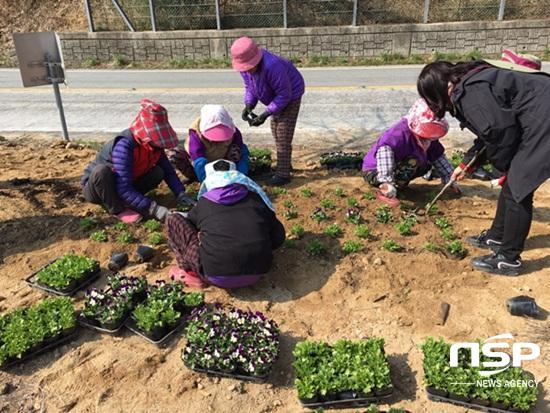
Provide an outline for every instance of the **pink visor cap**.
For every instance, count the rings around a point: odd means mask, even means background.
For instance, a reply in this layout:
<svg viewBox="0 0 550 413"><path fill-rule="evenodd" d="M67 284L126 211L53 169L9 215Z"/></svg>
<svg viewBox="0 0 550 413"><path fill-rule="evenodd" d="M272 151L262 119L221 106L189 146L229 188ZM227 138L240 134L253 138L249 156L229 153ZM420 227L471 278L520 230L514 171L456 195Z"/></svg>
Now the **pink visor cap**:
<svg viewBox="0 0 550 413"><path fill-rule="evenodd" d="M204 105L201 109L200 126L201 134L209 140L215 142L223 142L232 139L235 132L236 128L231 117L225 108L220 105Z"/></svg>
<svg viewBox="0 0 550 413"><path fill-rule="evenodd" d="M437 118L433 112L428 106L424 99L418 99L413 105L406 117L409 128L417 137L432 140L436 140L441 138L446 135L449 129L449 123L443 118Z"/></svg>
<svg viewBox="0 0 550 413"><path fill-rule="evenodd" d="M247 71L258 65L263 56L261 48L249 37L241 37L234 41L231 47L232 66L236 70L242 72Z"/></svg>

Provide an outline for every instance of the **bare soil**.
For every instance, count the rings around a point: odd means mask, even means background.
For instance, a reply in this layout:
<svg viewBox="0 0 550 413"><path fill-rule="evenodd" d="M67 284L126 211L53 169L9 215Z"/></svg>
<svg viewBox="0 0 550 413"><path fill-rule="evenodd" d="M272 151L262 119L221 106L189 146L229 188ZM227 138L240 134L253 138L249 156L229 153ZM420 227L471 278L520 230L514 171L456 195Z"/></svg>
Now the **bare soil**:
<svg viewBox="0 0 550 413"><path fill-rule="evenodd" d="M542 356L524 366L541 382L542 391L535 413L550 412L550 400L546 383L550 370L550 329L548 320L532 320L508 315L504 301L522 293L535 297L540 306L550 310L550 187L547 183L535 194L535 217L524 255L526 275L514 278L492 276L472 270L468 259L484 252L469 247L468 256L462 260L423 250L427 240L444 245L432 218L420 217L412 236L400 236L393 226L404 212L394 209L394 221L389 224L376 223L374 212L380 203L362 198L370 190L356 172L329 172L318 167L318 155L302 149L296 151L295 177L286 194L274 195L274 202L287 231L298 222L306 228L304 237L276 252L275 263L267 278L254 287L229 292L209 287L205 299L261 311L278 322L282 331L281 355L267 385L243 383L234 380L208 378L184 368L180 355L186 339L180 335L167 349L159 349L126 331L119 337L106 336L84 329L76 340L7 372L0 372L0 412L207 412L302 412L293 385L291 350L297 341L308 339L334 341L340 338L384 337L396 392L390 404L416 412L459 413L467 409L427 401L422 382L422 358L419 346L427 336L441 336L450 341L471 341L509 332L522 341L533 341L541 346ZM0 142L0 312L37 302L44 296L24 283L26 276L58 255L71 251L93 257L105 265L112 251L129 251L131 262L124 272L147 276L148 280L167 279L168 267L176 263L166 244L159 247L155 259L147 264L135 264L136 243L147 243L147 232L140 226L130 228L138 242L129 245L117 243L115 223L100 207L83 203L78 178L96 151L77 145L68 149L61 143L54 145L44 140L12 138ZM499 193L478 181L467 181L462 199L444 198L438 205L461 239L489 227ZM360 253L344 254L341 247L345 240L356 240L355 227L344 218L349 197L357 198L363 219L373 232ZM406 206L423 206L439 185L420 179L402 194ZM317 225L309 216L324 197L335 200L336 209L329 211L330 220ZM326 255L312 258L305 250L312 239L319 239L329 248ZM343 236L334 240L323 234L325 226L336 221L344 230ZM382 240L390 238L404 246L404 252L394 253L381 250ZM299 217L289 221L284 218L284 200L293 201ZM108 243L90 241L90 233L103 227L109 235ZM79 226L83 217L96 216L99 226L87 231ZM165 185L154 196L173 207L173 202ZM449 316L444 326L438 314L442 301L450 304ZM300 193L305 186L315 193L310 199ZM344 188L345 197L335 196L336 187ZM76 298L77 305L83 304L81 292Z"/></svg>

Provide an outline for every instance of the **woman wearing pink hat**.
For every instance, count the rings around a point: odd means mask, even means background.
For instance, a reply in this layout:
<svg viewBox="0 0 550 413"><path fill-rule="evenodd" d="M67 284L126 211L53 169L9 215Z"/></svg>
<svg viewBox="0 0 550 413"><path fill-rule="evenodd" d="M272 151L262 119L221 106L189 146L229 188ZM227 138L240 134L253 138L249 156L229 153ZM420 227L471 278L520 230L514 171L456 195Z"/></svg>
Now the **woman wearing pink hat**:
<svg viewBox="0 0 550 413"><path fill-rule="evenodd" d="M292 63L261 48L250 37L241 37L234 42L231 48L232 64L234 69L239 71L244 81L245 89L244 103L245 107L242 113L243 120L248 121L251 126L261 126L271 115L271 129L275 141L277 153L277 163L276 172L269 182L270 185L283 185L290 182L292 147L292 142L302 96L305 88L303 77ZM259 100L266 107L265 111L257 117L253 112Z"/></svg>
<svg viewBox="0 0 550 413"><path fill-rule="evenodd" d="M364 179L370 184L379 188L382 195L387 198L395 198L397 194L396 187L405 187L413 179L423 175L432 165L438 171L443 183L449 182L453 169L444 153L445 149L439 141L448 131L449 126L446 120L437 118L423 99L418 99L414 104L407 115L391 127L378 139L365 156L362 167ZM459 192L458 186L454 185L455 192Z"/></svg>
<svg viewBox="0 0 550 413"><path fill-rule="evenodd" d="M215 160L224 159L235 163L238 171L246 175L249 169L249 149L243 142L242 134L234 124L233 120L225 108L220 105L204 105L201 109L200 117L195 121L189 130L189 134L183 145L179 145L169 154L170 162L190 180L202 182L205 178L205 165Z"/></svg>

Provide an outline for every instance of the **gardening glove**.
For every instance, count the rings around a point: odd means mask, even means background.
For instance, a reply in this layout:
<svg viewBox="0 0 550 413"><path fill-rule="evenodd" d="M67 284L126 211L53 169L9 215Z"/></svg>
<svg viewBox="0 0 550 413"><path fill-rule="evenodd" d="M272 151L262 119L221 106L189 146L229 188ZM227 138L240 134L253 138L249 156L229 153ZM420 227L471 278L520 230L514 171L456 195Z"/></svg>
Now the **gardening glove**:
<svg viewBox="0 0 550 413"><path fill-rule="evenodd" d="M463 180L466 174L466 169L464 165L462 164L460 164L460 165L456 167L452 174L450 179L453 181L458 181Z"/></svg>
<svg viewBox="0 0 550 413"><path fill-rule="evenodd" d="M505 174L500 177L501 178L491 180L490 183L492 188L496 188L499 186L503 186L507 179L507 175Z"/></svg>
<svg viewBox="0 0 550 413"><path fill-rule="evenodd" d="M149 210L149 215L153 217L160 221L164 221L165 219L169 213L169 211L166 207L159 205L154 201L152 201Z"/></svg>
<svg viewBox="0 0 550 413"><path fill-rule="evenodd" d="M391 183L382 183L379 187L380 191L385 197L390 198L395 198L397 194L396 187Z"/></svg>
<svg viewBox="0 0 550 413"><path fill-rule="evenodd" d="M185 204L195 206L197 202L192 198L184 192L182 192L178 195L177 200L178 204Z"/></svg>
<svg viewBox="0 0 550 413"><path fill-rule="evenodd" d="M252 112L254 108L254 106L250 105L246 105L242 112L242 119L245 121L249 122L250 118L253 114Z"/></svg>
<svg viewBox="0 0 550 413"><path fill-rule="evenodd" d="M250 123L250 126L259 126L263 124L270 115L270 113L266 111L248 123Z"/></svg>

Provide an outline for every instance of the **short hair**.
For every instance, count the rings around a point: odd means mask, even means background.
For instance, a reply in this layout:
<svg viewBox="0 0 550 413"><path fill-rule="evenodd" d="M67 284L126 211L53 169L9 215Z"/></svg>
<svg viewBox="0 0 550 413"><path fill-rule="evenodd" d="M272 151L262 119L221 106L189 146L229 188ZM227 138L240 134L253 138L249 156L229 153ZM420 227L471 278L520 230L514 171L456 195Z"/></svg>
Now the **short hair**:
<svg viewBox="0 0 550 413"><path fill-rule="evenodd" d="M217 160L213 165L213 169L216 171L229 171L230 169L230 163L225 160Z"/></svg>

